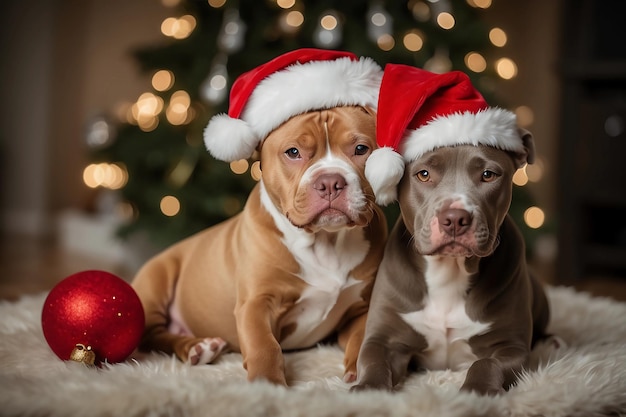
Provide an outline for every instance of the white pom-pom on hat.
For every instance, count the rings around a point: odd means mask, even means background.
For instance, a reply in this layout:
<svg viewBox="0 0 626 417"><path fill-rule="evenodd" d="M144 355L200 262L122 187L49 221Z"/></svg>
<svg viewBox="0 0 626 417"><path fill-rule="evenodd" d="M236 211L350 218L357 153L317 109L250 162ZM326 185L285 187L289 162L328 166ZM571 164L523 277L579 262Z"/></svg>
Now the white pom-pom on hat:
<svg viewBox="0 0 626 417"><path fill-rule="evenodd" d="M365 170L365 175L373 190L376 198L376 202L381 205L388 205L397 199L397 186L401 179L404 173L405 163L403 157L392 148L388 147L382 147L373 151L366 161Z"/></svg>
<svg viewBox="0 0 626 417"><path fill-rule="evenodd" d="M217 159L230 162L248 158L252 155L260 140L250 126L244 121L240 119L234 119L225 114L218 114L212 118L210 122L204 130L204 137L207 150Z"/></svg>

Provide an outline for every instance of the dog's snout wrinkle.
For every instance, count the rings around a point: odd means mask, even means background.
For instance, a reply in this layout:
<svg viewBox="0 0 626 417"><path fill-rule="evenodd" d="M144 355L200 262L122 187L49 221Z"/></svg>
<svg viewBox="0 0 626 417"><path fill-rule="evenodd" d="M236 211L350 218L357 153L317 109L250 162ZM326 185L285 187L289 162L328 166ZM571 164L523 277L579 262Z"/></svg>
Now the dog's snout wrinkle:
<svg viewBox="0 0 626 417"><path fill-rule="evenodd" d="M455 237L462 235L468 231L472 223L472 215L467 210L451 208L443 210L438 214L438 221L441 228L447 235Z"/></svg>
<svg viewBox="0 0 626 417"><path fill-rule="evenodd" d="M313 184L313 189L315 189L318 193L321 198L331 201L337 198L342 191L347 185L346 181L344 177L338 174L327 174L319 176Z"/></svg>

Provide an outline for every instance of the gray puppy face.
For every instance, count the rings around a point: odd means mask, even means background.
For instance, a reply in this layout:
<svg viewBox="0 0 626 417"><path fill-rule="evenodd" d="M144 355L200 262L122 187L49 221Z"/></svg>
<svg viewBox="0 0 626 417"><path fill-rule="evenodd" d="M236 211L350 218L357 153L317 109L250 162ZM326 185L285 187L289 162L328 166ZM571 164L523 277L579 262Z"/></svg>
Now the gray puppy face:
<svg viewBox="0 0 626 417"><path fill-rule="evenodd" d="M511 201L512 187L512 176L520 164L516 157L507 152L486 146L461 145L452 147L442 147L423 155L418 159L406 165L404 178L400 181L398 198L404 223L413 236L413 242L417 251L423 255L478 257L488 256L496 248L498 231L506 215Z"/></svg>

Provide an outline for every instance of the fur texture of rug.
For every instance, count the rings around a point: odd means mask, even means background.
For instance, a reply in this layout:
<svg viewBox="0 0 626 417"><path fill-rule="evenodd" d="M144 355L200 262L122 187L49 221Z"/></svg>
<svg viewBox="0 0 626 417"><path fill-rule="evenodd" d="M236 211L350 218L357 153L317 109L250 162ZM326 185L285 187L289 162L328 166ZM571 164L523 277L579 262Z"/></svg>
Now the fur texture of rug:
<svg viewBox="0 0 626 417"><path fill-rule="evenodd" d="M59 360L48 347L42 334L40 317L45 294L23 297L18 302L0 302L0 416L223 416L290 416L437 416L626 416L626 304L590 296L567 288L548 288L553 317L548 329L565 343L558 346L553 340L537 347L533 353L533 366L523 373L518 384L501 396L483 397L458 391L464 377L464 372L430 371L412 374L397 392L349 392L350 386L341 381L343 352L335 345L321 345L311 349L285 354L289 388L276 387L263 382L248 383L239 354L226 354L215 364L191 368L169 356L154 354L133 358L123 363L94 368Z"/></svg>

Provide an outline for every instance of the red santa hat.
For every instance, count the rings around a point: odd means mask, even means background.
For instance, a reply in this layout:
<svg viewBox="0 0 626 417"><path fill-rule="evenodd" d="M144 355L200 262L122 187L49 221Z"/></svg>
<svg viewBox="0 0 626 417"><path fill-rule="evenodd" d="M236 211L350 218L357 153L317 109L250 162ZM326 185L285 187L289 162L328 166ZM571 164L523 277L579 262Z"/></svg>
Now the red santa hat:
<svg viewBox="0 0 626 417"><path fill-rule="evenodd" d="M228 162L249 157L268 134L292 117L309 111L355 105L368 106L376 110L382 71L381 67L369 58L360 58L349 52L315 49L299 49L284 54L238 77L231 89L228 114L218 114L210 120L204 132L204 141L209 152L216 158Z"/></svg>
<svg viewBox="0 0 626 417"><path fill-rule="evenodd" d="M516 125L516 116L512 112L499 108L490 107L482 96L472 85L467 75L457 71L441 74L437 74L414 67L397 64L388 64L385 68L380 90L377 117L377 140L379 147L368 159L366 165L366 176L373 188L379 204L387 204L396 199L396 189L404 171L404 164L415 160L426 153L440 147L460 145L485 145L513 152L524 152L524 146Z"/></svg>

